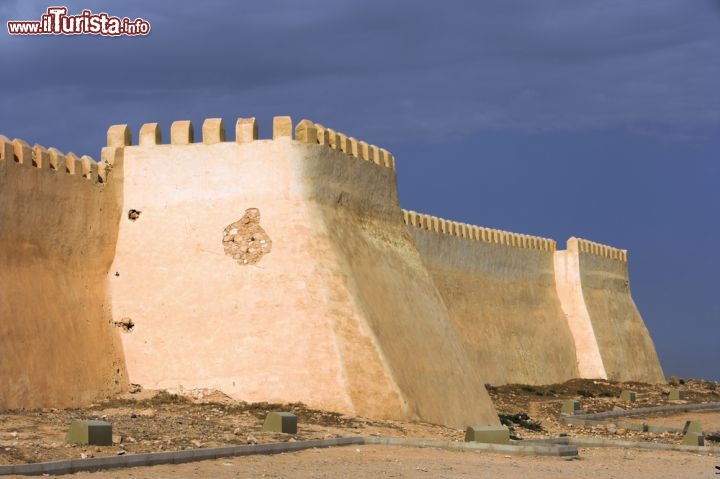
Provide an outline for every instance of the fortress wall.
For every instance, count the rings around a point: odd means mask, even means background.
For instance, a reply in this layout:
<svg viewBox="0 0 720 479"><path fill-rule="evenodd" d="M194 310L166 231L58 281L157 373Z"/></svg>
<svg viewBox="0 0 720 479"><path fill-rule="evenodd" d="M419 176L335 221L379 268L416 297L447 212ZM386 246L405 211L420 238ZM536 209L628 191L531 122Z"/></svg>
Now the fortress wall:
<svg viewBox="0 0 720 479"><path fill-rule="evenodd" d="M449 311L451 324L458 334L475 368L492 384L520 383L525 384L550 384L578 377L577 361L574 342L555 290L553 256L556 246L554 240L464 224L410 211L403 211L405 222L426 267L438 288Z"/></svg>
<svg viewBox="0 0 720 479"><path fill-rule="evenodd" d="M404 226L398 202L393 159L381 149L365 148L363 142L359 142L359 154L355 155L351 145L349 158L328 152L317 157L313 148L308 150L304 170L306 175L317 180L307 183L307 191L322 218L324 231L334 248L342 271L350 271L349 284L359 314L372 332L396 383L405 396L411 416L434 422L461 426L477 421L494 424L497 420L484 387L486 381L472 366L456 333L447 326L449 320L447 310ZM387 168L378 168L370 162ZM370 151L373 156L362 151Z"/></svg>
<svg viewBox="0 0 720 479"><path fill-rule="evenodd" d="M190 122L174 122L169 144L163 144L158 125L143 126L138 146L130 146L125 128L115 127L109 131L109 147L122 155L124 187L117 253L110 272L113 316L133 322L132 330L122 335L130 380L151 387L176 389L215 388L246 401L302 401L311 406L376 417L415 418L458 426L474 423L497 424L497 419L480 377L470 366L454 333L446 329L447 312L401 224L391 154L308 121L299 123L295 141L289 117L275 117L272 140L258 140L255 119L238 119L235 141L226 141L221 120L207 120L202 127L202 142L195 143ZM226 255L228 233L243 228L248 208L258 208L260 232L270 250L260 258ZM126 212L132 209L139 213L133 221Z"/></svg>
<svg viewBox="0 0 720 479"><path fill-rule="evenodd" d="M581 239L572 238L567 241L567 250L565 254L571 257L570 264L577 265L577 272L573 274L575 283L574 288L582 292L582 301L588 314L596 339L598 348L608 379L622 381L639 381L655 383L664 381L664 376L653 343L630 293L628 274L627 251Z"/></svg>
<svg viewBox="0 0 720 479"><path fill-rule="evenodd" d="M0 339L0 376L3 386L0 390L0 408L69 407L83 405L121 390L126 386L127 380L118 333L112 323L106 293L106 274L113 257L119 212L116 187L108 179L109 162L99 166L91 157L66 154L37 145L31 147L23 140L10 140L0 135Z"/></svg>

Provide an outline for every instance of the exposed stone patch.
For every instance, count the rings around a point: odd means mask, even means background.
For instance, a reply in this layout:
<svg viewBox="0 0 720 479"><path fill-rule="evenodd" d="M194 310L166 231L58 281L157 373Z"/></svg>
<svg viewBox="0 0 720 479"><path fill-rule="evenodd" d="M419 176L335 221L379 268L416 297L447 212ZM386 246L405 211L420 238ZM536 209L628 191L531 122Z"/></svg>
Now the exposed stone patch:
<svg viewBox="0 0 720 479"><path fill-rule="evenodd" d="M259 224L260 218L260 211L256 208L248 208L241 219L231 224L224 229L223 245L226 255L230 256L242 265L249 265L256 264L266 254L270 253L272 246L272 242L267 234Z"/></svg>

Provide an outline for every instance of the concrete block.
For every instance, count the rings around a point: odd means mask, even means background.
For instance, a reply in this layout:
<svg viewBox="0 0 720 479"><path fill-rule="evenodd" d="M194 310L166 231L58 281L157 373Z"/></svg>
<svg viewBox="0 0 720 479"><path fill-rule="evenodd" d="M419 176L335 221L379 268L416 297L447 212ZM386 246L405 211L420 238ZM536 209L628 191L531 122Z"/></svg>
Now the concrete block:
<svg viewBox="0 0 720 479"><path fill-rule="evenodd" d="M580 401L571 399L569 399L564 401L561 410L561 414L570 415L584 414L584 411L582 410Z"/></svg>
<svg viewBox="0 0 720 479"><path fill-rule="evenodd" d="M686 422L683 428L683 434L686 435L690 433L701 433L702 435L702 427L700 421L686 421Z"/></svg>
<svg viewBox="0 0 720 479"><path fill-rule="evenodd" d="M270 412L266 417L262 429L263 431L280 432L290 434L297 434L297 419L294 414L286 412Z"/></svg>
<svg viewBox="0 0 720 479"><path fill-rule="evenodd" d="M510 444L509 428L505 426L468 426L466 430L465 442L477 442L499 444Z"/></svg>
<svg viewBox="0 0 720 479"><path fill-rule="evenodd" d="M43 474L43 469L41 463L33 463L29 464L20 464L14 465L13 472L14 474L23 475L39 475Z"/></svg>
<svg viewBox="0 0 720 479"><path fill-rule="evenodd" d="M71 423L66 437L66 441L72 444L91 445L108 446L112 445L112 427L110 423L105 421L91 420L76 420Z"/></svg>
<svg viewBox="0 0 720 479"><path fill-rule="evenodd" d="M635 402L636 400L636 393L635 391L627 390L623 390L620 395L620 400L627 402Z"/></svg>
<svg viewBox="0 0 720 479"><path fill-rule="evenodd" d="M699 446L704 446L704 435L700 433L695 432L691 432L684 435L681 443L682 445Z"/></svg>
<svg viewBox="0 0 720 479"><path fill-rule="evenodd" d="M685 392L684 390L676 389L672 389L669 393L668 400L672 401L677 400L684 400L686 396L685 397Z"/></svg>

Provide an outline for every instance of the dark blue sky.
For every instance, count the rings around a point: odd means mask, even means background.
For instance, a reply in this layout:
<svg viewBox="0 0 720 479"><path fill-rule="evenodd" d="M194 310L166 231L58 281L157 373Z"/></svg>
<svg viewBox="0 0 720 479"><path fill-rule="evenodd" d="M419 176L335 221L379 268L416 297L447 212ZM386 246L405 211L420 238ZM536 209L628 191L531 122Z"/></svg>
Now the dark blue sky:
<svg viewBox="0 0 720 479"><path fill-rule="evenodd" d="M153 30L148 37L49 36L15 37L6 34L5 20L38 20L51 4L32 0L0 0L0 106L0 134L98 158L108 125L127 122L135 133L143 122L160 122L166 134L173 120L222 117L232 125L238 116L258 116L262 137L269 137L272 115L308 118L391 150L397 158L401 206L464 222L555 238L561 247L569 236L578 236L630 250L630 288L656 344L666 375L720 379L720 89L720 0L547 0L437 1L381 0L304 2L297 0L177 2L128 0L123 2L65 1L71 15L86 10L149 20Z"/></svg>

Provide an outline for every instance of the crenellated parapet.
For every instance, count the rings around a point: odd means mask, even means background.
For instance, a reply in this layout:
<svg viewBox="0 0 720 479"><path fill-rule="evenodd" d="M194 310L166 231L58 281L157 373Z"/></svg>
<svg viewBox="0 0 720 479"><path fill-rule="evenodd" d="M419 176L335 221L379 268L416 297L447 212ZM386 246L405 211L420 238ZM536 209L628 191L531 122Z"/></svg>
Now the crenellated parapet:
<svg viewBox="0 0 720 479"><path fill-rule="evenodd" d="M572 237L567 240L567 249L568 251L585 253L620 261L627 262L628 258L627 254L627 250L621 249L579 238Z"/></svg>
<svg viewBox="0 0 720 479"><path fill-rule="evenodd" d="M324 145L350 156L372 162L378 165L387 167L394 170L396 169L394 156L388 151L375 145L362 141L309 120L302 120L296 127L295 131L297 140L307 143Z"/></svg>
<svg viewBox="0 0 720 479"><path fill-rule="evenodd" d="M405 224L437 233L460 237L483 242L551 252L556 251L556 242L551 239L472 225L440 218L403 209L403 217Z"/></svg>
<svg viewBox="0 0 720 479"><path fill-rule="evenodd" d="M164 142L161 128L158 123L147 123L142 125L139 131L137 143L133 146L133 137L128 125L114 125L109 128L107 134L107 148L121 148L132 146L149 147L163 145L184 145L201 144L210 145L229 141L227 139L225 123L222 118L207 118L202 124L199 138L196 138L194 125L191 121L183 120L171 123L169 141ZM246 143L258 140L258 126L255 118L238 118L235 127L235 143ZM273 139L277 139L284 136L283 132L289 128L283 128L283 124L290 121L289 117L275 117Z"/></svg>
<svg viewBox="0 0 720 479"><path fill-rule="evenodd" d="M43 170L53 173L65 174L88 180L94 184L105 184L108 179L109 165L105 163L99 164L91 157L87 155L79 157L72 152L65 154L55 148L46 148L38 143L31 147L27 142L21 139L9 140L6 136L0 135L0 167L5 166L11 163L37 170Z"/></svg>
<svg viewBox="0 0 720 479"><path fill-rule="evenodd" d="M349 136L305 119L299 122L293 130L292 119L288 116L277 116L273 118L272 140L294 139L303 143L324 145L347 155L395 170L395 160L393 155L387 150ZM227 139L223 118L209 118L204 121L201 130L201 137L196 141L192 121L178 121L171 123L169 143L163 143L163 137L160 126L156 123L146 123L140 128L137 144L133 145L131 133L127 125L114 125L108 130L107 143L108 148L123 148L129 146L154 146L166 144L175 145L190 145L196 143L209 145L233 140ZM235 142L241 144L259 140L257 119L252 118L238 118L235 125Z"/></svg>

